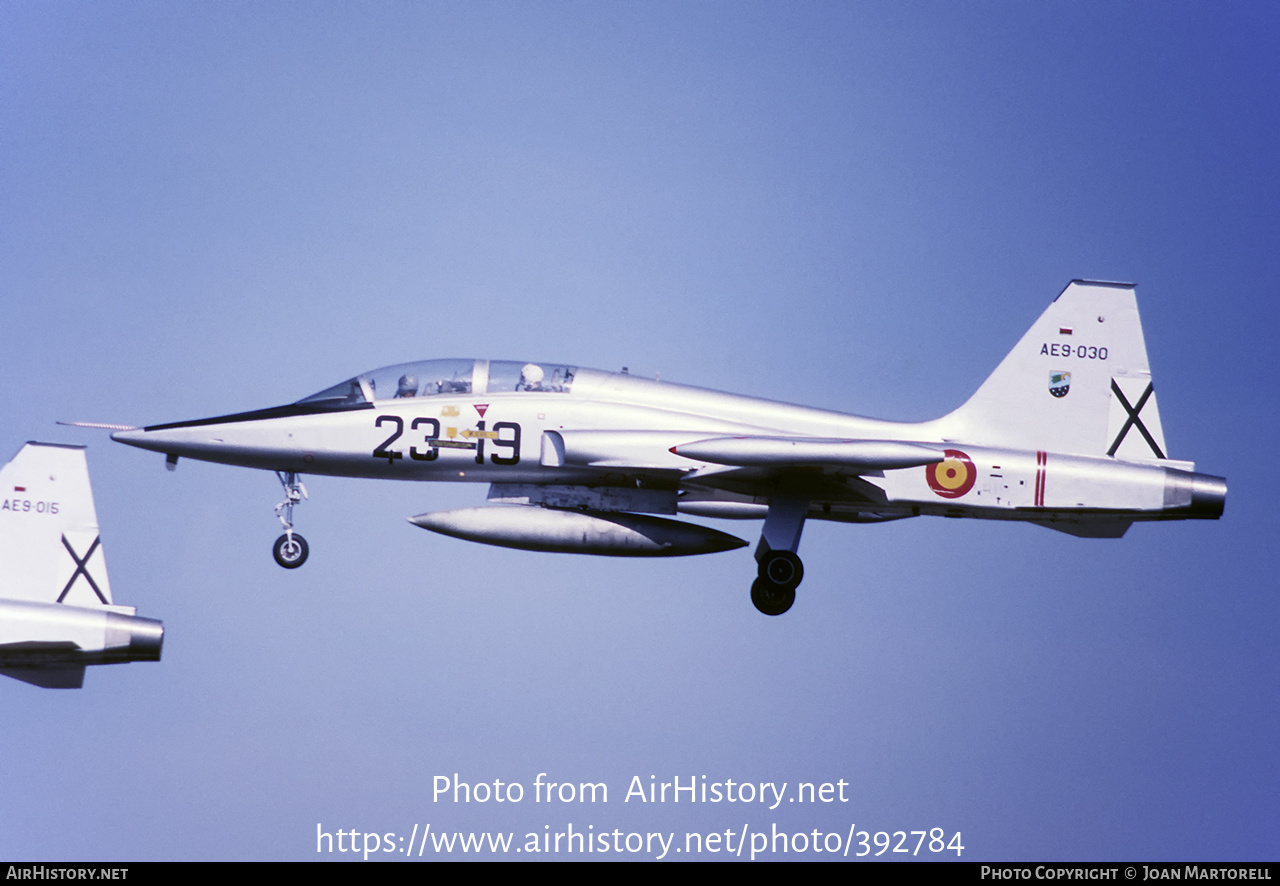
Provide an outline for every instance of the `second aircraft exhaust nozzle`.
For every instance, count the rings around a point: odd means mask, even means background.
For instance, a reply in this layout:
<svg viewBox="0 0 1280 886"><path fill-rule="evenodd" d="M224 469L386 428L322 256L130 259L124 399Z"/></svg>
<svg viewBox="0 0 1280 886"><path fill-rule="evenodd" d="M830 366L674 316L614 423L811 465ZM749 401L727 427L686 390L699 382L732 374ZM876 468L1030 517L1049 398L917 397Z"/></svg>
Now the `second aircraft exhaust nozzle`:
<svg viewBox="0 0 1280 886"><path fill-rule="evenodd" d="M735 536L695 524L635 513L565 510L526 505L489 506L428 513L409 518L414 525L456 538L504 547L545 552L580 553L613 556L681 556L721 552L747 546L747 542Z"/></svg>
<svg viewBox="0 0 1280 886"><path fill-rule="evenodd" d="M1193 517L1209 519L1219 519L1224 512L1227 487L1225 478L1212 475L1196 473L1193 480L1190 510Z"/></svg>
<svg viewBox="0 0 1280 886"><path fill-rule="evenodd" d="M108 630L115 629L127 635L128 642L122 653L129 661L160 661L163 643L164 631L163 623L158 620L136 616L121 616L112 613L108 619Z"/></svg>
<svg viewBox="0 0 1280 886"><path fill-rule="evenodd" d="M1172 469L1165 469L1164 510L1176 512L1182 516L1197 519L1219 519L1224 512L1227 487L1225 478L1212 475Z"/></svg>

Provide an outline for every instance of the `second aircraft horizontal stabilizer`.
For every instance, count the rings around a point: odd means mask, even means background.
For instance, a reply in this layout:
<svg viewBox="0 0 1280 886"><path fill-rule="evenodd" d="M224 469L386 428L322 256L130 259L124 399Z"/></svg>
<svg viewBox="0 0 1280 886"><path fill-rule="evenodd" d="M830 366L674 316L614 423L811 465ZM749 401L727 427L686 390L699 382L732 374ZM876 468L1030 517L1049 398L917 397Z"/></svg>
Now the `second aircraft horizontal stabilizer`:
<svg viewBox="0 0 1280 886"><path fill-rule="evenodd" d="M748 436L712 438L672 447L671 452L692 460L723 465L746 467L817 467L828 466L849 468L859 471L872 471L902 469L941 462L946 456L939 450L916 444L896 441Z"/></svg>

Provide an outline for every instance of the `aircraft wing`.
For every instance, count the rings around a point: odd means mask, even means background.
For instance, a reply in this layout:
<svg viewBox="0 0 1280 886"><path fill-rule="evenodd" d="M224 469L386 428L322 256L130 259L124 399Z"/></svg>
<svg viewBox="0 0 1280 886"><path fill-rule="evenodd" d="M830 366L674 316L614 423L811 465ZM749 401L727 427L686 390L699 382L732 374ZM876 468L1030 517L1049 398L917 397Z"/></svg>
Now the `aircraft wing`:
<svg viewBox="0 0 1280 886"><path fill-rule="evenodd" d="M619 487L546 484L494 484L489 496L491 504L540 504L551 507L675 514L679 510L711 516L763 517L767 501L780 486L814 501L844 502L864 506L885 503L885 492L861 476L881 476L884 471L939 463L946 457L941 449L902 441L755 435L710 435L704 430L561 430L544 432L542 463L545 467L587 467L606 470L624 479ZM745 500L725 502L725 492L731 498ZM677 507L678 490L684 492Z"/></svg>
<svg viewBox="0 0 1280 886"><path fill-rule="evenodd" d="M564 430L544 432L542 463L544 467L584 466L689 472L697 463L740 468L838 468L848 473L874 473L885 470L921 466L942 461L945 456L940 449L914 443L884 440L746 435L708 436L705 431Z"/></svg>

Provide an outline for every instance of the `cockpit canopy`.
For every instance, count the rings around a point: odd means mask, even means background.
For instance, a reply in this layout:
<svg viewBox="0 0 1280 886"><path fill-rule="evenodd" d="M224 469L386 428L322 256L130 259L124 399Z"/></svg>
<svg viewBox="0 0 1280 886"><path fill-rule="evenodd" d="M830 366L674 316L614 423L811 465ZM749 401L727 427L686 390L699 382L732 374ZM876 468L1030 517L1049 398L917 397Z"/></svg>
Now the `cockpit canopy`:
<svg viewBox="0 0 1280 886"><path fill-rule="evenodd" d="M483 394L499 392L533 392L568 393L578 368L549 363L460 359L441 359L392 365L364 373L296 402L319 408L346 409L387 399L424 397L445 394Z"/></svg>

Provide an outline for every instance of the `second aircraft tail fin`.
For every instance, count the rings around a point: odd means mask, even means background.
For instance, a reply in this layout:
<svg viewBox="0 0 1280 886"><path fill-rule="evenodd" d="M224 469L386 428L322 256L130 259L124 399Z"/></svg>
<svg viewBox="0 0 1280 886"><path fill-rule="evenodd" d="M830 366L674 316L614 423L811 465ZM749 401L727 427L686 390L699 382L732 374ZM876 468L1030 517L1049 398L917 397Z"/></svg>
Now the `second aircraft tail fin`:
<svg viewBox="0 0 1280 886"><path fill-rule="evenodd" d="M84 451L84 447L30 442L0 472L0 596L6 599L89 607L113 604Z"/></svg>
<svg viewBox="0 0 1280 886"><path fill-rule="evenodd" d="M1133 285L1075 280L1057 297L966 404L939 421L946 438L1019 449L1043 449L1089 455L1106 455L1130 459L1166 459L1167 452L1152 383L1146 348Z"/></svg>
<svg viewBox="0 0 1280 886"><path fill-rule="evenodd" d="M83 683L85 666L160 659L164 631L161 622L136 616L136 609L112 604L84 447L28 442L0 472L0 674L45 688L79 688Z"/></svg>

